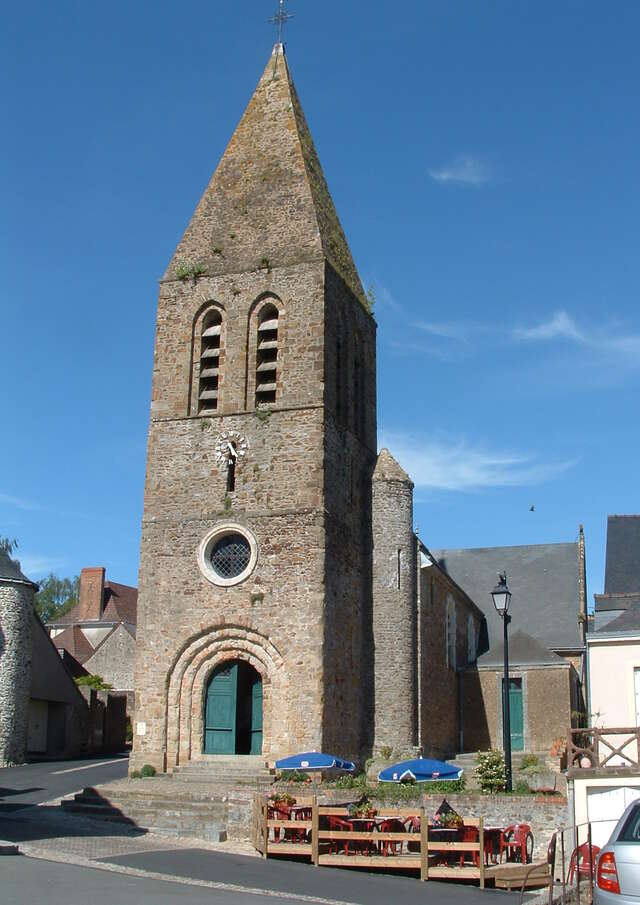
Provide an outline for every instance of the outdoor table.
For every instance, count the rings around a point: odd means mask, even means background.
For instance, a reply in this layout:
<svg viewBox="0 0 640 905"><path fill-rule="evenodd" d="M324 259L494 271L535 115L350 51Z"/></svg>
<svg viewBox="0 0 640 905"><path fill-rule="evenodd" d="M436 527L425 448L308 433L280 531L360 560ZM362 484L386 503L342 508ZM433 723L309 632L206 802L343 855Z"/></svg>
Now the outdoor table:
<svg viewBox="0 0 640 905"><path fill-rule="evenodd" d="M442 827L429 825L428 833L430 841L453 842L459 837L459 828L455 827ZM448 865L451 860L459 857L453 850L449 852L436 852L437 865Z"/></svg>

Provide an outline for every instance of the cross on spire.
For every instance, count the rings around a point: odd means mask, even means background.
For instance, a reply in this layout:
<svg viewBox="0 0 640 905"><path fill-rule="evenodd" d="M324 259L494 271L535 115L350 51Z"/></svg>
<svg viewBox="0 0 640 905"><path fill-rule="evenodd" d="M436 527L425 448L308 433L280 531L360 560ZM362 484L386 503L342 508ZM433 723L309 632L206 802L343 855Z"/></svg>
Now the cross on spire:
<svg viewBox="0 0 640 905"><path fill-rule="evenodd" d="M292 18L294 17L294 14L290 13L285 10L285 4L286 0L279 0L279 8L275 15L269 19L270 23L275 24L278 28L278 44L282 44L282 34L284 25Z"/></svg>

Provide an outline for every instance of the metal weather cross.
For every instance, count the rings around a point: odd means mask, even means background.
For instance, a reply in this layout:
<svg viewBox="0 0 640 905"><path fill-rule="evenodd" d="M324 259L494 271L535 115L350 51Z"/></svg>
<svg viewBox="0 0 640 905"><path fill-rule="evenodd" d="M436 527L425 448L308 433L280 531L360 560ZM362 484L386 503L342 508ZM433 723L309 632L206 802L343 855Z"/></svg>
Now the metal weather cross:
<svg viewBox="0 0 640 905"><path fill-rule="evenodd" d="M284 25L292 18L294 17L294 14L290 13L285 10L285 0L279 0L279 8L276 14L268 20L269 22L278 26L278 43L282 44L282 34Z"/></svg>

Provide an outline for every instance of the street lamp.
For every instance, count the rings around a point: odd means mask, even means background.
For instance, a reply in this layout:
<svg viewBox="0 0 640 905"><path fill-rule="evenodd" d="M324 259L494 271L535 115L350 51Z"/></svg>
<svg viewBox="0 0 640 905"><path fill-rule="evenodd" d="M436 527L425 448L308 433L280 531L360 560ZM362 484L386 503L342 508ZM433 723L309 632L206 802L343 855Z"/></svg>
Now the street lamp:
<svg viewBox="0 0 640 905"><path fill-rule="evenodd" d="M503 619L504 635L504 670L503 693L502 699L503 703L503 744L505 760L505 783L506 791L512 792L512 784L511 744L510 721L509 678L508 635L508 626L511 620L508 610L512 594L508 589L506 571L498 575L498 583L492 592L493 603L498 614Z"/></svg>

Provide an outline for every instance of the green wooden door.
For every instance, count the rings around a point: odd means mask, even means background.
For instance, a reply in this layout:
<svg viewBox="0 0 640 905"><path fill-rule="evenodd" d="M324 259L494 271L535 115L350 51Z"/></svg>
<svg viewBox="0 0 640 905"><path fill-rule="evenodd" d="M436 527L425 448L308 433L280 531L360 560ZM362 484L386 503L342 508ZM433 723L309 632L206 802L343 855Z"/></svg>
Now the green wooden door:
<svg viewBox="0 0 640 905"><path fill-rule="evenodd" d="M263 697L262 680L260 676L256 675L252 684L251 694L252 696L251 719L251 741L250 754L262 754L262 748L263 708Z"/></svg>
<svg viewBox="0 0 640 905"><path fill-rule="evenodd" d="M205 709L205 737L204 754L235 754L236 746L237 681L238 677L238 662L231 664L225 664L217 669L211 677L207 690Z"/></svg>
<svg viewBox="0 0 640 905"><path fill-rule="evenodd" d="M523 718L523 710L522 679L509 679L509 686L510 727L511 733L511 746L513 751L522 751L524 747Z"/></svg>

